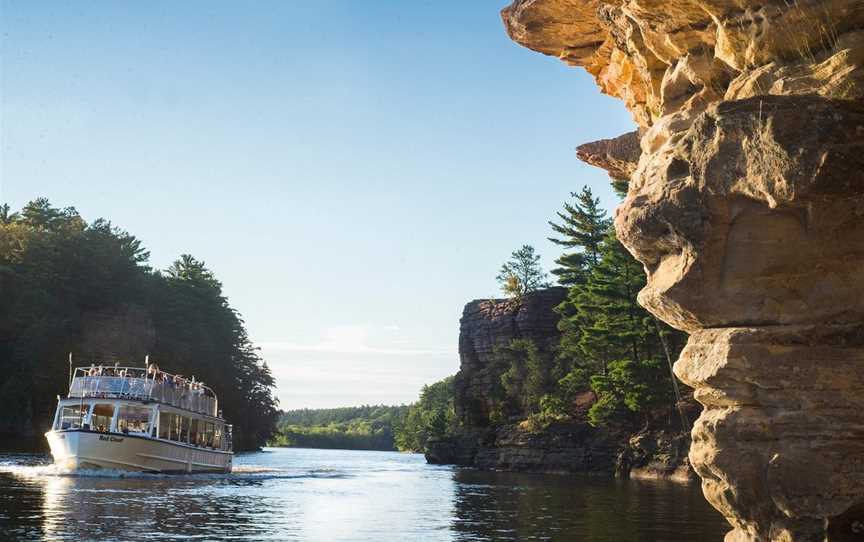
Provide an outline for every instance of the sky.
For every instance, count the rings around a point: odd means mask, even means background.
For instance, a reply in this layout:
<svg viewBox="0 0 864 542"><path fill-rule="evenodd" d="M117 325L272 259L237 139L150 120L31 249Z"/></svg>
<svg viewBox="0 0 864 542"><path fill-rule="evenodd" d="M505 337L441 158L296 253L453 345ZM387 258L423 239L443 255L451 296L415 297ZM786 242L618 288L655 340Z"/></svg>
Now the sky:
<svg viewBox="0 0 864 542"><path fill-rule="evenodd" d="M634 125L620 101L601 95L588 74L514 44L506 35L498 13L507 0L346 0L226 2L204 1L95 2L0 0L0 200L16 208L41 195L57 206L75 206L88 222L103 216L143 240L155 268L165 268L182 253L191 253L213 269L277 379L281 408L412 403L422 386L457 372L459 319L467 301L500 295L494 276L513 250L526 243L536 247L548 271L562 250L548 241L550 221L572 192L588 184L610 211L618 204L604 172L577 161L576 145L630 131Z"/></svg>

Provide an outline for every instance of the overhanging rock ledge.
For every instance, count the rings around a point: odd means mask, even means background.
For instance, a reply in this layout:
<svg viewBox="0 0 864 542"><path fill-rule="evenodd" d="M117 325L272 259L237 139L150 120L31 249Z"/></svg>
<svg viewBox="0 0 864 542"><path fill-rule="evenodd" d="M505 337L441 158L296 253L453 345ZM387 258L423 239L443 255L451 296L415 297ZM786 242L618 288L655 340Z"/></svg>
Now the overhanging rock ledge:
<svg viewBox="0 0 864 542"><path fill-rule="evenodd" d="M639 301L661 319L692 334L675 368L679 377L694 388L704 410L694 429L690 460L702 478L705 496L733 525L726 542L860 541L864 525L864 142L864 2L857 0L517 0L501 12L508 34L518 43L591 72L602 92L622 99L632 114L639 133L580 147L580 157L617 177L629 177L629 194L615 215L618 237L644 265L649 279ZM636 151L623 153L627 139L640 142Z"/></svg>

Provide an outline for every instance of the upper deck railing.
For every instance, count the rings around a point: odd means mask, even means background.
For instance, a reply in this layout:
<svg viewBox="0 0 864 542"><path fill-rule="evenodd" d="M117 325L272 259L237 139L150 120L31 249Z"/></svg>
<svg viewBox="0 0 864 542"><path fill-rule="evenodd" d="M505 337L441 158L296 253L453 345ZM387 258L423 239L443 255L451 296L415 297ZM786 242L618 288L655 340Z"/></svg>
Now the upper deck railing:
<svg viewBox="0 0 864 542"><path fill-rule="evenodd" d="M145 369L138 367L76 367L69 389L68 398L113 398L154 401L214 417L218 416L218 401L212 389L200 383L154 369Z"/></svg>

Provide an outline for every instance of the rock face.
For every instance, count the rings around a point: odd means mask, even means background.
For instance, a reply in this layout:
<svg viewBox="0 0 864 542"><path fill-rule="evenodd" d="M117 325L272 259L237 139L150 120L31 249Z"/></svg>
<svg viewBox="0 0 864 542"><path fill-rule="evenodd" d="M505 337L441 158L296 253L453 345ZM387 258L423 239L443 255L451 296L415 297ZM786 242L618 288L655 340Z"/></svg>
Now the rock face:
<svg viewBox="0 0 864 542"><path fill-rule="evenodd" d="M460 369L455 382L455 405L457 417L462 425L473 427L484 427L489 424L494 376L489 371L494 359L494 349L509 345L513 339L526 339L531 341L542 351L548 351L558 344L560 334L557 328L558 316L553 309L565 299L568 290L562 287L554 287L527 294L520 303L512 299L484 300L475 300L465 306L460 323L459 352L460 356Z"/></svg>
<svg viewBox="0 0 864 542"><path fill-rule="evenodd" d="M566 288L555 287L527 294L521 302L510 300L477 300L466 304L460 323L460 369L455 380L455 410L460 423L459 433L430 443L426 456L429 463L462 465L488 470L528 471L550 473L583 473L688 480L691 475L686 456L690 440L661 423L638 432L633 427L596 428L583 421L556 423L540 430L528 429L516 419L503 423L491 423L495 382L501 375L493 371L496 348L508 345L514 338L531 340L541 352L550 353L557 345L561 337L557 327L559 317L554 309L565 299Z"/></svg>
<svg viewBox="0 0 864 542"><path fill-rule="evenodd" d="M615 215L619 238L644 265L649 279L639 301L658 317L692 335L674 370L705 407L693 431L690 460L702 479L705 496L734 525L727 542L861 540L864 516L864 302L864 92L864 1L852 0L518 0L501 12L509 35L523 45L590 71L603 92L623 99L638 125L641 153L639 160L604 160L607 143L583 157L618 177L624 170L630 177L628 197Z"/></svg>

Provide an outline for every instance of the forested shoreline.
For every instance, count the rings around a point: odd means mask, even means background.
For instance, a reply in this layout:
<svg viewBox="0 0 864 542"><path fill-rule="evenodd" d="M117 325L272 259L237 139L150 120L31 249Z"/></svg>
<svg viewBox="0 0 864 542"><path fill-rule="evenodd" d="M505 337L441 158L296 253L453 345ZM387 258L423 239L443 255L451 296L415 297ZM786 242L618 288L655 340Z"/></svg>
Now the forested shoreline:
<svg viewBox="0 0 864 542"><path fill-rule="evenodd" d="M194 376L216 390L224 417L235 426L235 450L258 449L272 434L278 414L272 373L248 337L243 320L224 295L221 284L204 263L187 254L181 256L165 271L148 266L149 253L139 239L102 218L88 224L73 207L58 208L42 197L13 212L8 205L0 205L0 394L8 408L0 414L0 433L5 439L36 438L51 425L57 395L65 394L68 383L68 354L79 364L101 363L142 365L146 354L164 370Z"/></svg>
<svg viewBox="0 0 864 542"><path fill-rule="evenodd" d="M446 434L454 419L454 401L453 376L423 387L418 401L410 405L370 405L323 409L301 409L282 412L279 419L278 430L270 441L270 445L285 447L423 452L429 440Z"/></svg>

